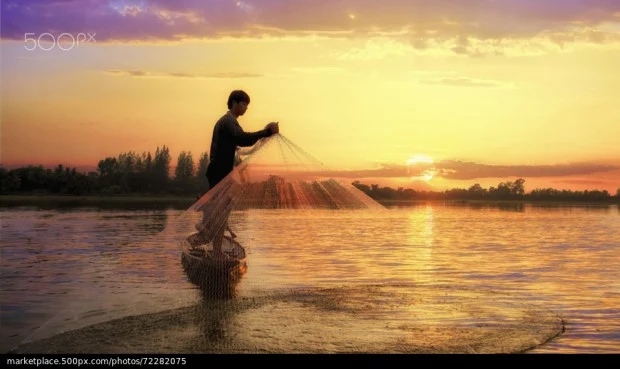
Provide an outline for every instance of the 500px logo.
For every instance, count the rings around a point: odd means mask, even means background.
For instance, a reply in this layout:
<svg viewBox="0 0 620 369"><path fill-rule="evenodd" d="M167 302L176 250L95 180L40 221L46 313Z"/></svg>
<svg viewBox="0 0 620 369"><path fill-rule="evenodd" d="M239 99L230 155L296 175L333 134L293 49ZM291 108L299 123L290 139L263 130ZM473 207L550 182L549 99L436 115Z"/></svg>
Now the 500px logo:
<svg viewBox="0 0 620 369"><path fill-rule="evenodd" d="M48 32L37 35L36 33L25 33L25 50L32 51L38 49L45 51L53 50L56 47L63 51L67 51L86 43L96 42L95 37L96 33L79 33L75 34L67 33L61 33L56 36Z"/></svg>

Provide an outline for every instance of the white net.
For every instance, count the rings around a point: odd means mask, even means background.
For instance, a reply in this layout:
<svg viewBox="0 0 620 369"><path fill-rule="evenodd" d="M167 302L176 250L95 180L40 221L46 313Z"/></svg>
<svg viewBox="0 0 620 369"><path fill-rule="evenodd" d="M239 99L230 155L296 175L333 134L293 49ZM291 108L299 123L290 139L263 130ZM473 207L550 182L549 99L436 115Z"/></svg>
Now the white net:
<svg viewBox="0 0 620 369"><path fill-rule="evenodd" d="M73 295L63 295L55 304L41 303L51 315L27 332L13 353L115 353L496 353L521 352L551 340L563 331L563 319L548 310L548 300L530 296L518 285L518 295L491 292L485 279L472 287L470 263L462 267L466 274L444 273L446 267L461 263L459 246L449 245L438 230L447 219L435 218L430 208L412 217L389 211L331 171L280 134L259 142L251 153L247 153L231 173L180 215L169 210L148 221L149 213L80 213L79 218L69 213L34 234L48 242L23 246L22 232L15 232L12 259L23 264L26 251L58 260L64 268L79 269ZM9 221L14 229L42 222L27 213ZM16 288L24 288L39 279L18 274ZM41 278L66 278L40 267ZM64 262L68 246L78 252L76 257ZM75 242L74 234L89 235L87 242ZM94 249L93 257L84 258L83 250ZM51 289L53 294L68 292Z"/></svg>
<svg viewBox="0 0 620 369"><path fill-rule="evenodd" d="M334 178L331 171L284 136L277 134L259 141L256 145L228 176L190 207L189 211L208 211L212 213L222 211L231 205L234 210L263 209L375 209L383 207L344 179Z"/></svg>
<svg viewBox="0 0 620 369"><path fill-rule="evenodd" d="M182 254L182 264L190 280L211 297L231 297L234 293L235 283L247 268L247 250L250 245L248 232L238 234L248 213L254 210L314 210L323 209L344 210L365 209L376 210L385 208L351 184L350 180L335 177L327 167L281 134L277 134L260 141L250 149L239 149L237 164L231 173L199 199L175 222L176 232L181 232Z"/></svg>

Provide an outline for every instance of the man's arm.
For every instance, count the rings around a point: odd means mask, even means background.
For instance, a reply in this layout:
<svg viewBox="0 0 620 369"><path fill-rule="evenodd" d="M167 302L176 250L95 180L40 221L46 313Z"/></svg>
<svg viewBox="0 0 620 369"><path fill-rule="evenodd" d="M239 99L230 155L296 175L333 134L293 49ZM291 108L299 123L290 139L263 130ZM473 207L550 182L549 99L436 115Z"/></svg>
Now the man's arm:
<svg viewBox="0 0 620 369"><path fill-rule="evenodd" d="M261 143L257 143L257 144L249 148L245 149L238 149L237 153L241 156L246 156L251 155L255 152L261 147Z"/></svg>
<svg viewBox="0 0 620 369"><path fill-rule="evenodd" d="M272 133L270 129L268 128L255 132L244 132L240 126L232 119L227 119L224 123L224 127L231 135L238 146L246 147L254 145L259 139L271 136Z"/></svg>

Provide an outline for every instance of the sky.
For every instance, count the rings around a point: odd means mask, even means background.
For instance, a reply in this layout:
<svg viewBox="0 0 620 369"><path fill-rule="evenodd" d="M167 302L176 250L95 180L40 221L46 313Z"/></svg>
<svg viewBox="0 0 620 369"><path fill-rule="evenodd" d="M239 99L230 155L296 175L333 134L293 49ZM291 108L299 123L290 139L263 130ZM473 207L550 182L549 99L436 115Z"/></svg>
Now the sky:
<svg viewBox="0 0 620 369"><path fill-rule="evenodd" d="M142 153L167 145L174 162L181 151L190 151L196 159L209 148L214 123L227 111L226 102L230 91L243 88L252 98L247 114L238 119L245 131L258 131L271 121L279 121L281 133L330 168L355 181L398 187L439 190L469 187L477 183L486 188L524 177L526 190L549 187L576 190L607 190L614 195L620 186L620 1L614 0L354 0L331 1L319 0L228 0L146 1L62 0L8 1L1 2L1 100L0 163L6 167L26 165L66 165L94 170L101 159L131 151Z"/></svg>

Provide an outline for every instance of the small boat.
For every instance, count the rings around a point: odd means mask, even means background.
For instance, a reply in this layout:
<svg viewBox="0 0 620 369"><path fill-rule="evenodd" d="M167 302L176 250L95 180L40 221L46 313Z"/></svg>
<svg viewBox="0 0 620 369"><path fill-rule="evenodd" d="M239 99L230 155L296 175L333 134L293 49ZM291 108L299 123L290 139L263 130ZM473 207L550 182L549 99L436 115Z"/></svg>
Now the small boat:
<svg viewBox="0 0 620 369"><path fill-rule="evenodd" d="M232 238L228 236L224 236L222 244L222 251L230 258L225 260L214 259L212 256L213 244L200 245L196 245L196 241L197 234L192 234L183 241L183 248L181 258L181 262L189 281L199 287L206 297L223 298L234 296L237 284L243 275L247 270L247 256L245 248Z"/></svg>

